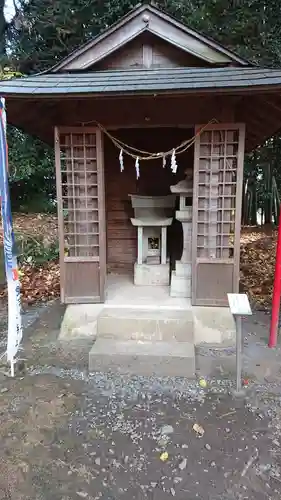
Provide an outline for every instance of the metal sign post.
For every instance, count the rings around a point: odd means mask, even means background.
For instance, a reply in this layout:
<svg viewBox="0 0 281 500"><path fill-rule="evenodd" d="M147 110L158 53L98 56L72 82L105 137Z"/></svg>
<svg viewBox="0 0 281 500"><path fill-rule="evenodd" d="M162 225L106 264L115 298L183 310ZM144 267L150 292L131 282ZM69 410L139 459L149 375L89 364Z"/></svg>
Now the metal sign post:
<svg viewBox="0 0 281 500"><path fill-rule="evenodd" d="M236 389L233 394L238 397L244 395L244 391L242 389L242 344L243 346L242 337L242 316L247 316L252 315L252 312L247 295L245 294L228 294L228 300L231 313L234 317L236 328Z"/></svg>

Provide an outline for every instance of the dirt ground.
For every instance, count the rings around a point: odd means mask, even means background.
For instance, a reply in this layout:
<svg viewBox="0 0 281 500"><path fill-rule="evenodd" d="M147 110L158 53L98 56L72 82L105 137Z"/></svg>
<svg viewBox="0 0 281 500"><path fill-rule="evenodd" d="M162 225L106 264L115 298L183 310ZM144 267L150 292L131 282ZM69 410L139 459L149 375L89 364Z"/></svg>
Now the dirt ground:
<svg viewBox="0 0 281 500"><path fill-rule="evenodd" d="M250 382L246 398L237 401L228 393L234 381L223 374L219 377L209 379L207 389L201 389L197 381L189 381L180 378L130 377L123 375L87 373L89 342L62 344L57 341L58 328L63 309L55 304L30 313L29 320L38 316L37 321L25 329L24 348L19 355L25 360L18 363L19 369L14 380L7 376L4 363L0 375L0 500L76 500L83 498L93 500L167 500L173 497L180 500L244 500L279 499L281 494L281 414L280 377L271 382ZM1 327L3 348L6 334L5 311L2 307Z"/></svg>

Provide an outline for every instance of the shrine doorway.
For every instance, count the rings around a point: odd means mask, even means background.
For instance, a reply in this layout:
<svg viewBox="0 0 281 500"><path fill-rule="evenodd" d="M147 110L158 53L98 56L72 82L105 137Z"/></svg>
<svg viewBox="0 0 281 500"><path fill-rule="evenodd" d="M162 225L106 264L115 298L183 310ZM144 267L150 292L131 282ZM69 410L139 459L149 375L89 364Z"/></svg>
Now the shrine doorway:
<svg viewBox="0 0 281 500"><path fill-rule="evenodd" d="M137 232L130 220L134 214L129 194L135 194L143 196L166 196L171 194L170 186L176 184L184 178L186 168L193 168L194 147L190 147L184 152L176 156L177 170L174 174L171 168L171 156L166 158L166 164L163 169L163 159L159 154L159 159L146 161L139 160L139 178L137 178L135 159L125 154L123 156L124 169L121 173L119 157L120 151L106 135L104 141L105 194L107 238L107 274L121 274L126 275L133 279L133 270L137 257ZM154 153L167 151L177 147L183 142L193 137L194 133L193 128L159 127L161 128L148 127L142 128L119 129L109 132L124 143L140 150ZM175 263L181 256L183 244L183 236L181 224L174 219L173 224L169 227L167 241L167 248L171 261L171 271L174 267ZM178 198L176 202L175 211L178 207Z"/></svg>

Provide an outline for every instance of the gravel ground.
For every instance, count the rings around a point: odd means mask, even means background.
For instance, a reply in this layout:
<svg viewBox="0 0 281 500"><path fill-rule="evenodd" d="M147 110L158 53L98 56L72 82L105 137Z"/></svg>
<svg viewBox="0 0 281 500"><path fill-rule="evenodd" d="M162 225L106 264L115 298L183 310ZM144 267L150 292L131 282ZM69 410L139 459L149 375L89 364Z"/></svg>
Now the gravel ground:
<svg viewBox="0 0 281 500"><path fill-rule="evenodd" d="M196 382L179 378L131 377L113 374L86 373L89 343L62 344L57 341L58 325L64 309L55 305L38 312L39 320L27 329L18 372L14 380L7 376L3 364L0 380L0 499L21 500L71 500L83 498L93 500L164 500L174 498L181 500L244 500L279 499L281 494L281 396L277 382L252 384L247 389L247 398L235 401L229 393L234 381L226 377L210 379L205 390Z"/></svg>

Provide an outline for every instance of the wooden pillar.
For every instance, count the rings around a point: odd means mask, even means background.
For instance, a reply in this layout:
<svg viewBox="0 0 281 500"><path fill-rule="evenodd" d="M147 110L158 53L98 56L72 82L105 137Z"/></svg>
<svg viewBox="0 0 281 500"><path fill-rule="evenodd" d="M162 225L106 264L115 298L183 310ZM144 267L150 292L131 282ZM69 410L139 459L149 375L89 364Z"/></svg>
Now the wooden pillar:
<svg viewBox="0 0 281 500"><path fill-rule="evenodd" d="M167 227L162 227L161 230L161 264L166 264L167 256Z"/></svg>
<svg viewBox="0 0 281 500"><path fill-rule="evenodd" d="M143 228L142 226L138 226L138 254L137 256L138 260L138 264L142 264L143 262Z"/></svg>

